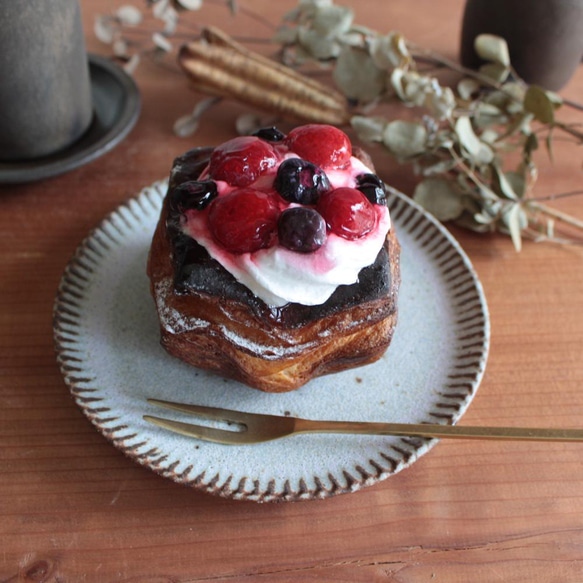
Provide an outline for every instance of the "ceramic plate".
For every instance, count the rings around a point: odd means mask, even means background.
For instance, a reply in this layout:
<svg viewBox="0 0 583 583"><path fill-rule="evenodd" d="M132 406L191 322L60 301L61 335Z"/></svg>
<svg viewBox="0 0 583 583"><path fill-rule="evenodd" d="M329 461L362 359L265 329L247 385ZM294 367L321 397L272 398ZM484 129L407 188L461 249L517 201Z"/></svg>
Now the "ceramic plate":
<svg viewBox="0 0 583 583"><path fill-rule="evenodd" d="M388 203L402 248L402 283L399 298L399 320L390 349L377 363L316 379L295 392L269 395L189 366L167 355L159 344L159 327L146 273L147 253L166 189L165 181L153 185L108 216L82 243L64 273L55 307L55 338L61 370L77 404L98 430L126 455L163 476L196 489L226 497L260 502L322 498L372 485L409 466L437 442L431 439L321 434L303 435L258 445L226 446L183 437L149 425L141 417L148 414L193 421L182 414L155 409L146 402L147 397L248 411L320 419L447 423L457 423L475 394L485 368L489 339L488 313L481 285L466 255L448 231L406 196L394 192Z"/></svg>

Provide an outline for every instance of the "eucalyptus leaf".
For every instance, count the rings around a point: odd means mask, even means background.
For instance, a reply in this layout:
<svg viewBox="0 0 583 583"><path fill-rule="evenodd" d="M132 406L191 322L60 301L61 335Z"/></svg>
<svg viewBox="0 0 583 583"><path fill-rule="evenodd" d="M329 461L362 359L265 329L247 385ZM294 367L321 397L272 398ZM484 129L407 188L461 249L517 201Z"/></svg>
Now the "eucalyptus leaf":
<svg viewBox="0 0 583 583"><path fill-rule="evenodd" d="M463 214L454 221L456 225L466 229L468 229L478 233L486 233L492 230L489 225L481 223L475 220L474 215L464 210Z"/></svg>
<svg viewBox="0 0 583 583"><path fill-rule="evenodd" d="M499 136L498 132L492 129L485 129L487 130L483 131L480 137L481 140L491 146L495 143Z"/></svg>
<svg viewBox="0 0 583 583"><path fill-rule="evenodd" d="M301 45L308 53L312 58L324 60L337 57L340 54L341 48L340 44L335 40L321 35L315 31L306 27L300 26L298 29L298 41Z"/></svg>
<svg viewBox="0 0 583 583"><path fill-rule="evenodd" d="M106 44L111 44L114 39L114 29L112 23L111 17L103 15L98 15L94 22L94 33L98 40Z"/></svg>
<svg viewBox="0 0 583 583"><path fill-rule="evenodd" d="M159 0L154 4L153 11L153 15L165 23L164 33L169 35L174 33L175 31L178 20L178 13L171 4L169 0Z"/></svg>
<svg viewBox="0 0 583 583"><path fill-rule="evenodd" d="M526 88L525 84L512 81L505 83L503 89L504 93L511 97L513 101L522 102L526 92Z"/></svg>
<svg viewBox="0 0 583 583"><path fill-rule="evenodd" d="M140 24L142 20L142 14L140 10L136 7L131 5L124 5L116 10L115 14L118 19L120 23L126 26L135 26Z"/></svg>
<svg viewBox="0 0 583 583"><path fill-rule="evenodd" d="M123 58L127 56L128 51L128 47L127 42L123 39L119 38L114 41L112 45L112 50L115 56Z"/></svg>
<svg viewBox="0 0 583 583"><path fill-rule="evenodd" d="M479 91L480 87L479 83L475 79L469 78L465 78L460 81L457 86L458 93L462 99L466 100L470 100L473 94L477 93Z"/></svg>
<svg viewBox="0 0 583 583"><path fill-rule="evenodd" d="M444 174L455 168L456 164L457 164L455 160L451 159L443 160L436 163L421 168L420 173L424 176L434 176L440 174Z"/></svg>
<svg viewBox="0 0 583 583"><path fill-rule="evenodd" d="M484 204L498 204L499 198L492 189L485 185L480 185L479 190L480 194L484 200Z"/></svg>
<svg viewBox="0 0 583 583"><path fill-rule="evenodd" d="M199 10L202 6L203 3L202 0L176 0L177 4L181 7L187 10Z"/></svg>
<svg viewBox="0 0 583 583"><path fill-rule="evenodd" d="M194 134L197 130L199 126L200 120L206 111L221 101L222 97L209 97L198 102L193 109L192 113L181 117L174 123L174 133L180 137L188 137Z"/></svg>
<svg viewBox="0 0 583 583"><path fill-rule="evenodd" d="M381 142L383 139L383 133L388 121L385 118L381 117L353 116L350 121L351 125L356 132L360 140L367 142Z"/></svg>
<svg viewBox="0 0 583 583"><path fill-rule="evenodd" d="M502 90L495 90L486 94L483 98L483 102L488 103L494 105L503 111L507 108L508 104L513 98L504 91ZM506 84L503 86L506 87Z"/></svg>
<svg viewBox="0 0 583 583"><path fill-rule="evenodd" d="M140 56L137 52L130 57L130 59L123 66L124 71L129 75L133 75L138 66L140 62Z"/></svg>
<svg viewBox="0 0 583 583"><path fill-rule="evenodd" d="M410 55L402 35L395 33L391 33L383 36L378 35L369 41L370 53L376 65L381 69L387 69L405 64L410 60Z"/></svg>
<svg viewBox="0 0 583 583"><path fill-rule="evenodd" d="M559 109L563 104L563 100L560 95L557 94L547 89L546 94L549 99L553 104L555 110Z"/></svg>
<svg viewBox="0 0 583 583"><path fill-rule="evenodd" d="M464 210L469 212L473 215L481 212L482 208L478 201L474 198L470 196L462 196L462 203Z"/></svg>
<svg viewBox="0 0 583 583"><path fill-rule="evenodd" d="M479 212L473 215L474 220L478 223L482 224L483 225L491 225L497 221L496 217L489 213Z"/></svg>
<svg viewBox="0 0 583 583"><path fill-rule="evenodd" d="M426 98L425 105L438 119L442 120L451 117L452 114L457 104L453 91L449 87L439 88L438 92L433 86L434 90L429 93Z"/></svg>
<svg viewBox="0 0 583 583"><path fill-rule="evenodd" d="M502 134L501 139L507 138L513 135L518 132L520 132L525 135L530 135L532 132L530 125L534 117L532 113L523 113L515 115L507 126L506 131Z"/></svg>
<svg viewBox="0 0 583 583"><path fill-rule="evenodd" d="M474 131L469 117L465 116L461 116L456 122L455 129L461 144L472 158L478 163L483 164L488 164L494 159L494 154L492 150L488 145L481 141Z"/></svg>
<svg viewBox="0 0 583 583"><path fill-rule="evenodd" d="M546 124L550 124L554 123L554 113L556 106L556 102L551 99L548 92L536 85L531 85L526 92L524 99L524 106L525 110L533 114L536 119L541 122Z"/></svg>
<svg viewBox="0 0 583 583"><path fill-rule="evenodd" d="M339 39L340 42L345 45L350 46L362 48L362 35L359 33L350 31L341 35Z"/></svg>
<svg viewBox="0 0 583 583"><path fill-rule="evenodd" d="M455 188L452 182L443 178L428 178L417 185L414 192L413 199L439 220L444 221L452 220L458 218L463 212L463 205L460 194Z"/></svg>
<svg viewBox="0 0 583 583"><path fill-rule="evenodd" d="M509 69L503 65L498 63L488 63L479 67L479 72L484 75L499 83L503 83L508 77L510 73Z"/></svg>
<svg viewBox="0 0 583 583"><path fill-rule="evenodd" d="M376 67L370 55L366 51L350 47L344 47L339 54L333 74L334 81L339 89L349 98L366 103L374 100L384 91L386 83L386 76L384 72Z"/></svg>
<svg viewBox="0 0 583 583"><path fill-rule="evenodd" d="M475 108L476 113L483 115L490 116L499 116L504 114L499 107L494 104L485 102L478 102Z"/></svg>
<svg viewBox="0 0 583 583"><path fill-rule="evenodd" d="M371 39L369 43L370 49L370 53L376 66L380 69L386 69L400 65L400 60L394 51L392 43L392 35L386 35L382 36L378 35Z"/></svg>
<svg viewBox="0 0 583 583"><path fill-rule="evenodd" d="M353 11L349 8L342 6L332 5L330 6L324 6L317 8L314 19L312 21L312 26L314 31L329 38L337 37L347 32L351 27L354 17Z"/></svg>
<svg viewBox="0 0 583 583"><path fill-rule="evenodd" d="M157 32L152 35L152 40L156 46L160 49L165 52L170 52L172 49L172 45L165 36Z"/></svg>
<svg viewBox="0 0 583 583"><path fill-rule="evenodd" d="M493 171L493 185L496 193L503 197L514 201L518 199L518 197L511 184L506 177L502 172L498 164L493 163L491 167Z"/></svg>
<svg viewBox="0 0 583 583"><path fill-rule="evenodd" d="M427 132L425 127L419 123L396 120L389 123L384 130L382 138L384 144L396 157L403 158L412 157L425 151L427 139Z"/></svg>
<svg viewBox="0 0 583 583"><path fill-rule="evenodd" d="M404 92L403 83L405 72L402 68L397 67L392 71L390 79L391 84L397 95L401 100L405 101L406 97Z"/></svg>
<svg viewBox="0 0 583 583"><path fill-rule="evenodd" d="M457 143L457 139L454 133L448 130L441 130L436 133L434 137L434 141L435 147L440 148L449 149L453 147Z"/></svg>
<svg viewBox="0 0 583 583"><path fill-rule="evenodd" d="M523 150L524 157L527 162L530 162L532 157L532 152L538 149L538 139L536 133L530 133L526 138Z"/></svg>
<svg viewBox="0 0 583 583"><path fill-rule="evenodd" d="M506 107L507 112L512 114L521 113L525 110L523 104L526 91L526 85L515 82L506 82L503 87L504 92L509 98Z"/></svg>
<svg viewBox="0 0 583 583"><path fill-rule="evenodd" d="M526 182L524 174L519 172L512 171L504 173L505 180L509 183L517 197L523 199L526 192Z"/></svg>
<svg viewBox="0 0 583 583"><path fill-rule="evenodd" d="M174 132L177 136L182 137L188 137L194 134L198 128L199 124L199 119L190 114L178 118L173 127Z"/></svg>
<svg viewBox="0 0 583 583"><path fill-rule="evenodd" d="M520 203L514 203L502 214L502 221L510 235L517 252L520 252L522 247L522 242L521 231L528 226L528 219Z"/></svg>
<svg viewBox="0 0 583 583"><path fill-rule="evenodd" d="M498 64L506 68L508 68L510 64L509 52L507 43L502 37L489 34L481 34L476 37L474 43L474 47L478 55L483 59L490 62Z"/></svg>
<svg viewBox="0 0 583 583"><path fill-rule="evenodd" d="M551 128L546 137L545 142L549 158L552 164L553 162L554 164L554 159L552 147L552 138L553 132L552 128Z"/></svg>
<svg viewBox="0 0 583 583"><path fill-rule="evenodd" d="M171 7L170 0L158 0L154 2L152 13L155 17L160 19L164 19L166 13Z"/></svg>

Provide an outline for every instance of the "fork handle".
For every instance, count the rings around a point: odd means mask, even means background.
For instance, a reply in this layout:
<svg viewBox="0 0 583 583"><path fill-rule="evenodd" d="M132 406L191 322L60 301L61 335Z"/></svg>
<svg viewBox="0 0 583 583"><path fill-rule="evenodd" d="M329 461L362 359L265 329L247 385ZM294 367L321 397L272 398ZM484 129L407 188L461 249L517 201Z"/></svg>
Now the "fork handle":
<svg viewBox="0 0 583 583"><path fill-rule="evenodd" d="M541 428L507 427L445 425L431 424L376 423L368 422L316 421L297 418L294 433L343 433L377 435L385 435L432 438L451 438L505 440L562 441L583 441L583 429L563 429Z"/></svg>

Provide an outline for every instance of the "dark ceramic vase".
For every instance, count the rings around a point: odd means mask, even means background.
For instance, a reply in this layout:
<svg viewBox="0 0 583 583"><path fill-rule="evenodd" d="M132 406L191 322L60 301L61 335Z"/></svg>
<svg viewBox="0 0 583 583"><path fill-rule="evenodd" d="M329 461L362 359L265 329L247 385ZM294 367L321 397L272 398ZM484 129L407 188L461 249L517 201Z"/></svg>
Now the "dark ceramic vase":
<svg viewBox="0 0 583 583"><path fill-rule="evenodd" d="M461 61L466 67L477 68L482 62L474 51L474 40L477 35L487 33L504 37L508 43L511 61L518 74L528 83L540 85L548 89L557 90L564 86L573 74L583 55L583 0L467 0L463 21L461 48Z"/></svg>
<svg viewBox="0 0 583 583"><path fill-rule="evenodd" d="M92 120L92 107L88 66L78 0L8 0L1 3L0 10L0 160L18 160L34 158L56 152L70 145L85 132Z"/></svg>

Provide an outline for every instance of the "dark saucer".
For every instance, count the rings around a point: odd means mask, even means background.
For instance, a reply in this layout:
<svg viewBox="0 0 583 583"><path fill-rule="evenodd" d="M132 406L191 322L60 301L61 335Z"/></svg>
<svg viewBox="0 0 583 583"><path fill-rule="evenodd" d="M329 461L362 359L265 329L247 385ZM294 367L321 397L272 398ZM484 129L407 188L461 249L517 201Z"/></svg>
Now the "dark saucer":
<svg viewBox="0 0 583 583"><path fill-rule="evenodd" d="M125 138L137 121L140 109L140 98L139 91L133 79L123 69L106 57L88 54L94 114L93 120L89 128L80 139L67 148L51 155L31 160L17 161L0 161L0 183L24 183L62 174L96 159L112 149Z"/></svg>

